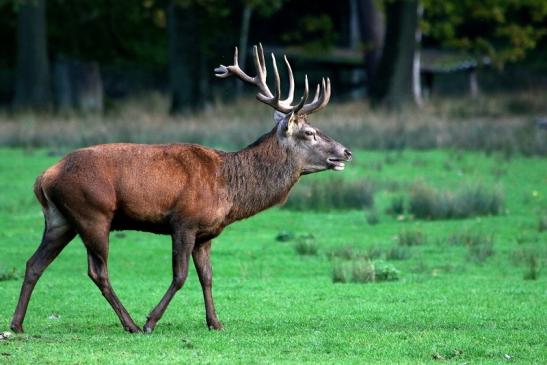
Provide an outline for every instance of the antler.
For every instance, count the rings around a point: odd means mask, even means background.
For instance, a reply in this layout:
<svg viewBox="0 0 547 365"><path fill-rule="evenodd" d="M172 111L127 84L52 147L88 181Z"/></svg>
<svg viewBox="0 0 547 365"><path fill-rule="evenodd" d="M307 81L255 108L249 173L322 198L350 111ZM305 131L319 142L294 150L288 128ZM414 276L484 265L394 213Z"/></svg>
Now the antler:
<svg viewBox="0 0 547 365"><path fill-rule="evenodd" d="M267 74L263 49L259 42L258 46L253 46L253 57L257 75L252 77L245 73L238 65L238 50L235 46L234 58L233 65L228 66L222 65L214 69L216 77L225 78L234 75L246 82L257 86L260 90L257 94L257 99L262 102L271 106L275 109L283 113L310 114L325 107L329 101L331 93L330 83L329 79L322 79L322 83L317 85L316 93L312 102L307 104L309 89L307 74L305 77L304 92L299 104L292 105L294 97L294 79L291 66L286 56L283 57L288 71L289 83L289 91L286 99L281 100L281 86L280 78L275 57L273 53L271 55L274 74L275 88L274 93L271 92L266 82Z"/></svg>

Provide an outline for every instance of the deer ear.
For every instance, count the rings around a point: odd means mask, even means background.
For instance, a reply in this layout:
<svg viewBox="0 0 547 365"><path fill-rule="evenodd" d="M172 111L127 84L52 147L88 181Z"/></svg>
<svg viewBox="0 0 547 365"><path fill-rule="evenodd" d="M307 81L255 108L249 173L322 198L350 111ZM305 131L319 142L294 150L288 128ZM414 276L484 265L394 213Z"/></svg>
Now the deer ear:
<svg viewBox="0 0 547 365"><path fill-rule="evenodd" d="M288 114L280 113L282 112L274 111L274 119L278 127L278 131L279 131L285 135L291 135L294 128L297 124L297 119L294 113L292 112Z"/></svg>
<svg viewBox="0 0 547 365"><path fill-rule="evenodd" d="M287 115L283 113L278 111L274 111L274 120L276 124L276 125L282 122L287 118Z"/></svg>

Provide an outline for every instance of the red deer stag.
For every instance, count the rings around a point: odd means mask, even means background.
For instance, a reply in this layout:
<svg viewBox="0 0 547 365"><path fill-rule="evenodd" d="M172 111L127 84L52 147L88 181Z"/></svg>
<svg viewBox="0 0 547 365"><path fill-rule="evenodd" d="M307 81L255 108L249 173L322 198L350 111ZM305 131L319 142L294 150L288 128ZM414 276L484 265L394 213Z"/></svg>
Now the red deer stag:
<svg viewBox="0 0 547 365"><path fill-rule="evenodd" d="M228 225L285 201L290 190L302 175L330 169L343 170L345 161L351 160L351 151L307 123L308 115L323 108L328 103L331 92L329 79L323 79L312 101L308 103L308 82L306 77L303 97L297 104L293 104L294 80L289 63L285 57L289 80L289 91L287 99L281 99L280 80L274 55L272 59L276 90L271 92L266 82L266 67L262 46L254 46L254 59L257 75L251 78L238 65L236 47L233 66L219 66L215 71L217 77L224 78L233 75L258 87L257 99L274 108L275 127L252 144L238 152L229 153L191 144L148 145L123 143L92 146L72 152L37 178L34 189L35 194L42 207L45 218L45 229L41 243L26 265L26 271L19 299L11 324L11 330L23 333L22 325L32 291L44 270L78 233L87 249L89 276L115 311L125 330L136 333L140 330L115 294L109 280L108 267L109 232L115 230L135 230L172 235L172 281L161 301L149 314L143 329L147 332L152 331L175 294L185 283L191 254L201 284L204 298L207 324L210 329L221 329L222 325L217 318L212 297L212 271L210 259L211 241Z"/></svg>

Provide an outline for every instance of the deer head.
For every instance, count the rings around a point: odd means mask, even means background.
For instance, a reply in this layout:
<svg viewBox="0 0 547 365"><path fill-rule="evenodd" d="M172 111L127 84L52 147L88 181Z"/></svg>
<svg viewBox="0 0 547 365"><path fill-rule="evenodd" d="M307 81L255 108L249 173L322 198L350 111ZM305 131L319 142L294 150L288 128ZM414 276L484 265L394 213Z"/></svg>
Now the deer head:
<svg viewBox="0 0 547 365"><path fill-rule="evenodd" d="M308 79L305 75L304 92L298 104L293 104L295 83L291 67L285 55L284 60L288 71L289 83L289 89L287 98L281 100L281 83L275 56L271 53L275 84L275 91L271 92L266 81L267 73L263 49L261 44L253 47L253 57L257 75L252 77L245 73L238 65L238 48L235 48L233 65L227 66L221 65L215 69L215 75L220 78L226 78L233 75L246 82L258 87L257 99L275 109L274 116L277 132L277 137L280 143L300 166L302 174L306 174L331 169L341 172L345 166L345 162L351 160L352 156L351 152L342 145L311 125L308 120L308 115L325 107L329 101L331 93L330 80L324 78L317 86L314 98L311 102L307 103L309 92Z"/></svg>

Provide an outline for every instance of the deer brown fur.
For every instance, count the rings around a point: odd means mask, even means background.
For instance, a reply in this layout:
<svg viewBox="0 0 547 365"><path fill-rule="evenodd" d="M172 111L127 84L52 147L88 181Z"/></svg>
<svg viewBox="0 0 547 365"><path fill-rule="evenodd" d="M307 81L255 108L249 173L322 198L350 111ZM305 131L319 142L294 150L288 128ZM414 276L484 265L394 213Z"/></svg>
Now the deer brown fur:
<svg viewBox="0 0 547 365"><path fill-rule="evenodd" d="M37 178L34 190L45 215L45 228L41 244L28 262L20 297L11 325L14 331L23 332L22 325L33 288L45 269L77 234L81 237L88 253L88 273L112 307L126 330L136 333L140 330L115 294L109 280L107 264L108 259L109 233L114 230L136 230L171 235L173 276L170 286L158 305L150 313L143 330L152 331L176 292L182 287L186 279L191 254L202 287L205 303L208 328L218 329L222 327L216 316L212 295L212 270L210 260L211 240L219 235L227 225L285 201L291 188L303 174L330 169L341 170L352 155L349 151L307 123L307 114L299 115L295 107L288 113L276 113L276 127L252 144L238 152L229 153L191 144L150 145L136 144L111 144L89 147L72 152ZM307 106L308 115L312 109L309 104L299 103L300 108Z"/></svg>

